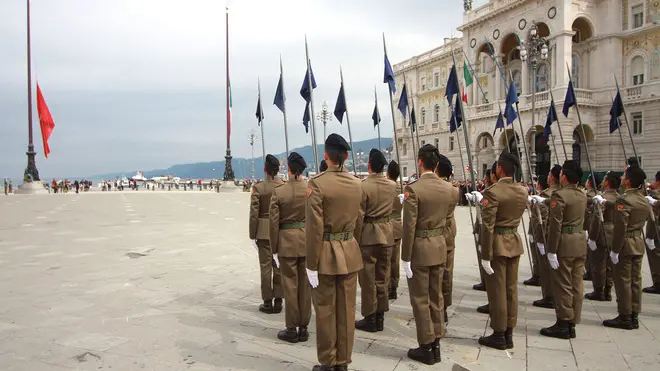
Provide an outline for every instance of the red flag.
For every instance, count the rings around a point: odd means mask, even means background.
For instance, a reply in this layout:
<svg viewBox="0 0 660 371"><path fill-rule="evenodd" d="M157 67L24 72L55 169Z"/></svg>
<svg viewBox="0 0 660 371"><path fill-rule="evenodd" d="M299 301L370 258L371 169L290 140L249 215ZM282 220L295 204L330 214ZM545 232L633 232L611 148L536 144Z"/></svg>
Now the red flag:
<svg viewBox="0 0 660 371"><path fill-rule="evenodd" d="M37 84L37 107L41 130L43 143L44 154L47 159L50 151L48 140L55 126L55 124L45 101L38 83Z"/></svg>
<svg viewBox="0 0 660 371"><path fill-rule="evenodd" d="M462 94L462 101L466 103L468 103L468 98L464 87Z"/></svg>

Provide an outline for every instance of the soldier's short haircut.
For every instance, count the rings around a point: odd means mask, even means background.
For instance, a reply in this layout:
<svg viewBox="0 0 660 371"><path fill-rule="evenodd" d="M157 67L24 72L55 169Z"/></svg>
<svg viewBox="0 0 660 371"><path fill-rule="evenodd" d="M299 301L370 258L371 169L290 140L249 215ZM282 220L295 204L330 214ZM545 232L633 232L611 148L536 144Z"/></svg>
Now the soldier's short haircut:
<svg viewBox="0 0 660 371"><path fill-rule="evenodd" d="M575 184L579 182L582 177L583 173L581 168L577 161L573 160L568 160L564 162L562 167L562 171L565 176L570 184Z"/></svg>
<svg viewBox="0 0 660 371"><path fill-rule="evenodd" d="M658 171L657 173L656 171L655 179L656 181L660 181L660 171Z"/></svg>
<svg viewBox="0 0 660 371"><path fill-rule="evenodd" d="M561 175L561 171L562 169L561 165L557 164L556 164L551 168L550 172L557 182L558 182Z"/></svg>
<svg viewBox="0 0 660 371"><path fill-rule="evenodd" d="M325 172L328 168L327 162L324 160L322 160L319 167L320 172Z"/></svg>
<svg viewBox="0 0 660 371"><path fill-rule="evenodd" d="M426 170L434 170L438 164L439 158L439 153L436 147L430 144L426 144L420 148L418 152L418 159L422 161L422 164Z"/></svg>
<svg viewBox="0 0 660 371"><path fill-rule="evenodd" d="M646 175L644 171L640 167L636 166L631 166L626 169L626 177L630 182L632 188L640 188L645 183Z"/></svg>
<svg viewBox="0 0 660 371"><path fill-rule="evenodd" d="M387 170L387 176L391 179L396 181L400 175L400 171L398 163L396 161L392 160L388 165Z"/></svg>
<svg viewBox="0 0 660 371"><path fill-rule="evenodd" d="M266 157L265 162L265 170L268 175L273 177L277 175L279 171L280 167L280 164L278 159L274 156L270 154L269 153Z"/></svg>
<svg viewBox="0 0 660 371"><path fill-rule="evenodd" d="M613 173L612 172L608 172L605 176L605 178L612 189L619 189L621 184L621 178Z"/></svg>
<svg viewBox="0 0 660 371"><path fill-rule="evenodd" d="M502 169L506 177L513 177L516 172L516 170L520 165L519 159L515 154L508 152L502 152L497 162L497 163Z"/></svg>

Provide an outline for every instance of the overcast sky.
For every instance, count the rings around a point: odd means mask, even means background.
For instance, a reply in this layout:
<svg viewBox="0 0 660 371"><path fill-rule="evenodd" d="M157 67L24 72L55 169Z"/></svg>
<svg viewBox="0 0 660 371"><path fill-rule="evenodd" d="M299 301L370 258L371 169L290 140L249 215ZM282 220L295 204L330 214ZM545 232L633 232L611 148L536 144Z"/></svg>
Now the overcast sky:
<svg viewBox="0 0 660 371"><path fill-rule="evenodd" d="M225 153L225 0L32 0L32 49L34 78L38 80L56 124L50 140L51 153L49 159L44 159L35 104L34 134L38 168L43 177L88 175L116 171L148 170L183 163L222 160ZM333 110L339 86L339 66L342 65L354 141L377 136L371 124L374 84L378 90L383 136L392 136L391 118L383 76L381 32L385 32L392 64L440 45L462 21L463 0L227 0L230 11L230 62L233 102L232 154L237 157L249 157L248 133L258 129L254 117L259 76L264 104L266 152L284 152L283 117L272 103L279 75L279 56L283 58L291 148L308 144L310 139L301 125L304 103L298 92L305 72L304 35L308 36L310 56L318 87L314 92L317 113L325 100ZM0 176L20 178L26 163L27 133L25 0L0 0ZM328 132L348 133L335 119L328 127ZM261 155L260 143L254 153Z"/></svg>

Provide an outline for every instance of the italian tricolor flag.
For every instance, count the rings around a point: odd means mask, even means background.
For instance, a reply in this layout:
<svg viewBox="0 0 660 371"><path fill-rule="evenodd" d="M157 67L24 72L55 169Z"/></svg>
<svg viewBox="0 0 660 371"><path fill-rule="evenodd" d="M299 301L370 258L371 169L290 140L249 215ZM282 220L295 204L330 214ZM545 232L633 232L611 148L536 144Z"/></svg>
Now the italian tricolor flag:
<svg viewBox="0 0 660 371"><path fill-rule="evenodd" d="M464 63L463 69L464 75L464 86L463 90L462 97L463 102L468 103L467 95L466 93L467 87L469 87L473 82L473 80L467 65L465 61Z"/></svg>

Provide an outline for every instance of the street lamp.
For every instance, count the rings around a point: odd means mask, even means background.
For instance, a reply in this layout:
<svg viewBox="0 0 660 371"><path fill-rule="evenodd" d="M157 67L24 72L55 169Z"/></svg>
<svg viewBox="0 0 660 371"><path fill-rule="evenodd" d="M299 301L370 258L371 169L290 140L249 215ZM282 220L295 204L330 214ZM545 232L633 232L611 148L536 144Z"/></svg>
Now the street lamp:
<svg viewBox="0 0 660 371"><path fill-rule="evenodd" d="M323 101L322 108L320 112L318 112L317 116L317 120L321 121L323 125L323 142L327 138L326 133L326 129L327 123L331 122L332 120L332 115L328 108L327 102Z"/></svg>
<svg viewBox="0 0 660 371"><path fill-rule="evenodd" d="M530 65L532 72L532 123L530 133L531 139L530 152L530 160L533 166L531 176L535 175L537 170L536 155L536 138L535 107L537 84L536 78L538 64L548 58L548 43L545 37L539 36L539 31L535 22L533 22L528 35L527 40L522 40L519 48L521 61L524 63L529 59Z"/></svg>

